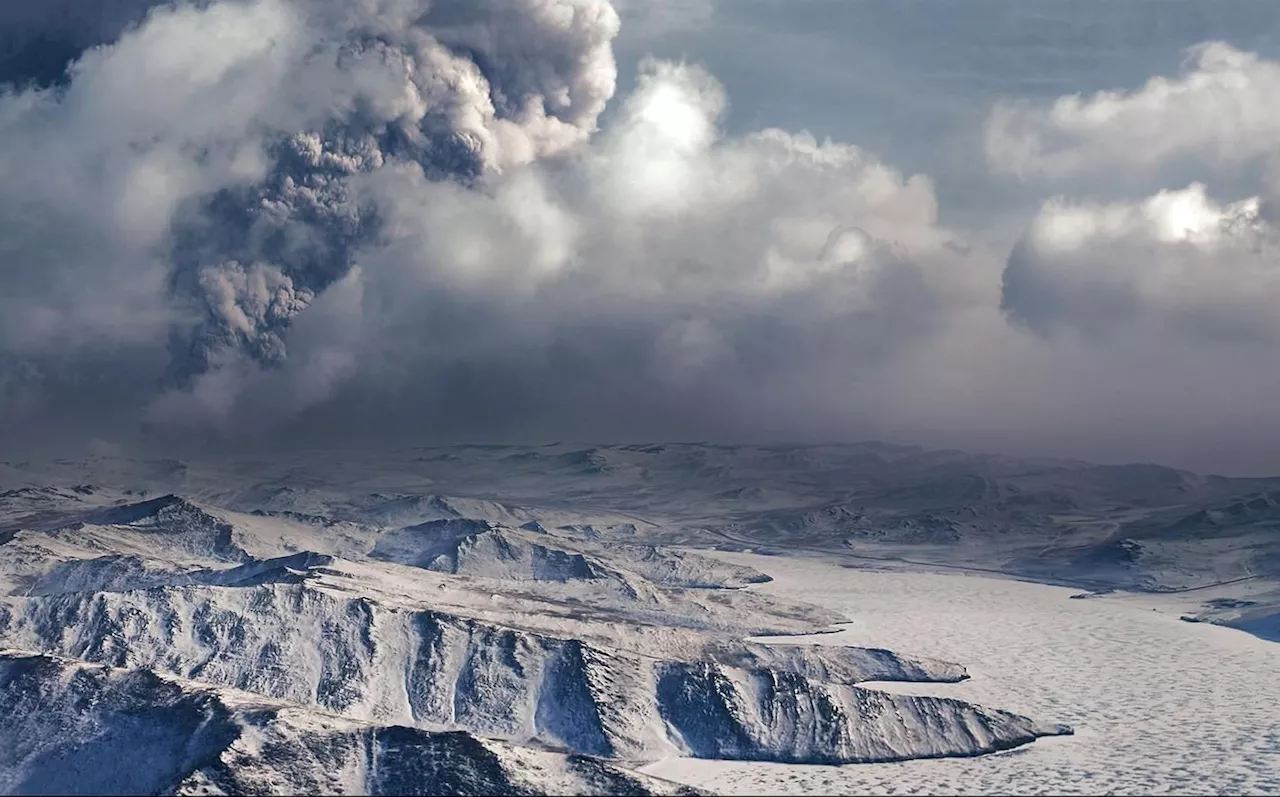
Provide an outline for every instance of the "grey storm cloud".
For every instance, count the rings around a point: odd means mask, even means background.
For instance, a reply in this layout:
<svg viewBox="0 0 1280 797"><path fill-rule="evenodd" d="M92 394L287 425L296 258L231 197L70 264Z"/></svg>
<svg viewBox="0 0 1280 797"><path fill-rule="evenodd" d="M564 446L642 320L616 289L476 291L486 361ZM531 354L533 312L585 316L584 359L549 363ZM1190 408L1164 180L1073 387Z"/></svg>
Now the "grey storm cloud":
<svg viewBox="0 0 1280 797"><path fill-rule="evenodd" d="M1003 278L1003 306L1014 319L1044 334L1066 331L1101 338L1148 329L1172 340L1275 343L1280 331L1272 309L1277 292L1275 206L1280 147L1280 113L1269 99L1280 87L1280 65L1221 42L1207 42L1189 50L1179 75L1152 77L1142 88L1063 96L1047 108L1004 102L992 111L986 127L986 154L994 169L1044 183L1087 181L1108 199L1054 198L1044 203L1011 255ZM1188 163L1197 163L1199 176L1212 180L1246 165L1252 180L1214 180L1220 185L1249 188L1251 196L1214 198L1205 182L1168 186L1150 195L1115 198L1104 176L1124 177L1184 172Z"/></svg>
<svg viewBox="0 0 1280 797"><path fill-rule="evenodd" d="M1109 335L1120 329L1153 325L1169 336L1278 339L1280 328L1272 308L1280 286L1276 265L1275 230L1259 216L1260 199L1253 197L1223 206L1210 199L1203 184L1194 184L1185 189L1166 191L1140 201L1103 204L1047 202L1014 252L1004 273L1004 307L1016 318L1045 333L1067 326L1085 334Z"/></svg>
<svg viewBox="0 0 1280 797"><path fill-rule="evenodd" d="M1277 387L1257 370L1273 360L1266 192L1226 201L1185 182L1153 196L1049 199L1015 243L948 226L928 176L905 174L860 147L775 128L729 136L721 125L730 100L718 80L696 65L647 59L622 97L612 47L623 19L644 17L638 4L580 0L206 0L199 2L53 3L0 13L5 42L0 103L0 435L47 446L56 437L199 445L466 440L887 437L941 445L1206 461L1207 426L1188 428L1186 416L1230 413L1236 438L1269 429L1260 398ZM1225 147L1211 119L1228 86L1250 125L1233 144L1266 156L1269 126L1250 107L1274 66L1224 46L1205 48L1183 75L1137 89L1040 108L1001 103L986 125L991 168L1047 185L1105 162L1160 169L1162 162ZM710 17L706 2L663 5L681 19ZM1205 378L1238 385L1229 400L1196 389ZM1168 114L1204 111L1195 130L1172 129Z"/></svg>

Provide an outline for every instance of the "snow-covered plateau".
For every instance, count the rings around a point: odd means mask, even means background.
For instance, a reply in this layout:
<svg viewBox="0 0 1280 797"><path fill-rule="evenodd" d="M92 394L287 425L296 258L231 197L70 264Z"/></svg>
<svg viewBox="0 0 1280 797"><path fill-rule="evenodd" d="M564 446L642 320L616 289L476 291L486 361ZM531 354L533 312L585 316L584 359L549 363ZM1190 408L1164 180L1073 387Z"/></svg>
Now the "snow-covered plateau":
<svg viewBox="0 0 1280 797"><path fill-rule="evenodd" d="M112 458L0 463L0 696L8 723L0 750L0 791L8 793L672 793L693 788L716 791L1274 790L1280 782L1280 742L1267 716L1278 649L1270 642L1280 603L1280 480L1210 478L1153 466L1101 467L1076 462L1011 460L883 445L741 447L682 444L655 446L469 446L384 452L320 452L265 461L185 461Z"/></svg>

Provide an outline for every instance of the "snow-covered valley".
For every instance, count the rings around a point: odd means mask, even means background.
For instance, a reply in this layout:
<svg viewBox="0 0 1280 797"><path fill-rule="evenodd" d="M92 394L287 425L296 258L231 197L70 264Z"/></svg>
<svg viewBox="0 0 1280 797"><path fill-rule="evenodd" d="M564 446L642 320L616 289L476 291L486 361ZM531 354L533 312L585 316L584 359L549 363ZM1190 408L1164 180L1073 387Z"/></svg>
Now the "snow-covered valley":
<svg viewBox="0 0 1280 797"><path fill-rule="evenodd" d="M273 462L98 459L0 465L0 698L25 729L0 761L0 791L455 793L663 793L691 786L709 790L1033 791L1015 761L1055 768L1047 789L1273 790L1280 761L1260 703L1224 704L1221 694L1257 694L1280 649L1263 639L1275 613L1277 540L1270 523L1270 481L1221 479L1150 467L1110 469L1076 463L1014 461L886 446L732 447L693 444L665 446L417 449L387 454L323 453ZM68 769L63 761L121 760L123 738L146 738L158 764ZM1243 757L1222 776L1174 760L1218 747ZM1008 580L1010 576L1078 585L1068 589ZM1240 651L1214 675L1207 662ZM1253 625L1253 636L1212 624Z"/></svg>

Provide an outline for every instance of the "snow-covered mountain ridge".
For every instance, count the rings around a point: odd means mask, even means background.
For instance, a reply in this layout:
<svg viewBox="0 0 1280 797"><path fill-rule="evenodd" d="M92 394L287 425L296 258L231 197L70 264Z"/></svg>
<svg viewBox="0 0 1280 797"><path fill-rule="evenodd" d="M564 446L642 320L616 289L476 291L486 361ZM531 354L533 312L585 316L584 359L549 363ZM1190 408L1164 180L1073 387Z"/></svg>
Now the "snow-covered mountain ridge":
<svg viewBox="0 0 1280 797"><path fill-rule="evenodd" d="M667 756L834 763L982 754L1070 730L1059 725L944 698L898 696L858 687L859 683L884 680L953 681L966 677L961 666L860 648L752 643L748 637L813 633L848 619L817 607L769 599L749 587L768 580L764 574L664 542L662 521L594 504L545 506L476 494L468 498L364 484L342 490L299 477L297 487L216 478L196 465L167 468L139 462L140 471L180 474L182 485L133 481L127 465L65 485L52 471L80 472L84 463L61 463L43 472L28 465L13 470L50 481L45 486L15 485L0 499L0 647L172 678L221 694L228 689L372 730L343 732L341 746L391 762L379 740L410 732L432 740L466 739L456 753L480 767L486 750L559 751L555 772L575 771L565 760L615 761L589 765L608 773ZM217 778L192 764L162 789L189 789L201 777L218 789L243 789L236 756ZM50 748L5 763L4 776L42 783L40 764L70 743L51 732ZM337 790L386 789L357 772ZM29 680L15 679L5 690L37 690L19 701L48 699ZM605 779L603 791L636 791L628 782ZM282 784L302 783L300 773L275 774ZM579 777L567 791L593 791ZM354 774L354 764L323 764Z"/></svg>
<svg viewBox="0 0 1280 797"><path fill-rule="evenodd" d="M559 793L694 794L693 790L630 771L598 758L511 746L458 731L433 733L410 727L371 724L231 690L218 689L145 670L127 670L49 656L10 651L0 653L0 709L9 720L0 727L0 790L6 793L259 794L538 794Z"/></svg>

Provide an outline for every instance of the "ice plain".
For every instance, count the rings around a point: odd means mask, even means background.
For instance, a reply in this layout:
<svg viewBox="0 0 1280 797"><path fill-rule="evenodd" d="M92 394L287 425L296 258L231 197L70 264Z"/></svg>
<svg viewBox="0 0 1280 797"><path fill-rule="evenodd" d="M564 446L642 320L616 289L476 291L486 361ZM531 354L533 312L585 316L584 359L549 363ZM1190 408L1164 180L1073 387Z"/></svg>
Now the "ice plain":
<svg viewBox="0 0 1280 797"><path fill-rule="evenodd" d="M825 767L678 760L653 765L644 771L725 794L1169 794L1273 794L1280 790L1280 729L1274 709L1280 702L1280 654L1275 644L1232 629L1180 622L1178 603L1163 596L1123 596L1075 601L1078 590L979 575L851 570L816 561L734 554L725 558L764 569L776 580L758 589L847 611L853 619L837 634L820 638L824 644L881 645L912 655L935 656L964 662L972 679L954 685L875 683L875 688L901 693L943 695L1041 716L1055 716L1072 725L1076 734L981 758Z"/></svg>

